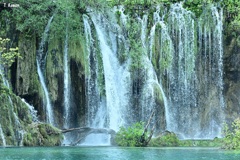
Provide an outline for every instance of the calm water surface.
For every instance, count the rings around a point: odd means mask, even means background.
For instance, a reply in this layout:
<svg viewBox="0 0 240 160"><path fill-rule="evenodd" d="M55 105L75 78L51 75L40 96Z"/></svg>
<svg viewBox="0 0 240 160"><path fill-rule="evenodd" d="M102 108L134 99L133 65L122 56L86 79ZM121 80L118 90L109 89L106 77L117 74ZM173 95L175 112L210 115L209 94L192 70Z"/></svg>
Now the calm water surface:
<svg viewBox="0 0 240 160"><path fill-rule="evenodd" d="M240 160L240 152L228 151L221 150L214 148L131 148L109 147L44 147L40 148L40 147L27 148L23 147L24 148L0 148L0 160L79 160L139 160Z"/></svg>

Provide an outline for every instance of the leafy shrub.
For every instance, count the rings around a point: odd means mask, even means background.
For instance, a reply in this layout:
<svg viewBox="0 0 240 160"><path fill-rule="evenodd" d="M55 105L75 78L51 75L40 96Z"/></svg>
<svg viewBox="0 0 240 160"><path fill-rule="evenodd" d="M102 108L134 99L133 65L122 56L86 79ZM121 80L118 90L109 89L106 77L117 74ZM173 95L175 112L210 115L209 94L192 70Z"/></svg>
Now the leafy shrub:
<svg viewBox="0 0 240 160"><path fill-rule="evenodd" d="M238 118L232 123L231 128L231 130L227 124L224 127L224 131L223 131L225 136L223 140L223 144L222 148L227 149L240 149L240 118Z"/></svg>
<svg viewBox="0 0 240 160"><path fill-rule="evenodd" d="M180 141L176 135L176 134L172 132L168 132L163 135L158 137L151 140L150 145L150 146L157 147L175 147L180 145Z"/></svg>
<svg viewBox="0 0 240 160"><path fill-rule="evenodd" d="M118 132L117 131L116 137L115 139L117 144L120 146L137 147L143 146L142 141L142 133L143 135L144 129L144 123L142 122L138 122L127 128L123 127L122 126ZM145 138L146 140L147 136L146 134L144 138Z"/></svg>
<svg viewBox="0 0 240 160"><path fill-rule="evenodd" d="M185 147L221 147L222 145L222 139L220 138L215 138L212 140L200 140L202 139L196 140L180 140L180 145L178 146Z"/></svg>

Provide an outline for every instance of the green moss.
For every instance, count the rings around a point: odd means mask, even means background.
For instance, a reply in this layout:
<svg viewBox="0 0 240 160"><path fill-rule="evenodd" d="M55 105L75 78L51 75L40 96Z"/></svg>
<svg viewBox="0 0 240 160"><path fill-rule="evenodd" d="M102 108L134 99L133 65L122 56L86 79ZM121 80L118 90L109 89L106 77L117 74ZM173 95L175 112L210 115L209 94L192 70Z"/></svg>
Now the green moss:
<svg viewBox="0 0 240 160"><path fill-rule="evenodd" d="M100 93L102 96L105 96L106 93L105 88L105 80L103 63L102 56L100 52L100 51L99 47L97 51L98 67L98 79L97 79L98 81Z"/></svg>
<svg viewBox="0 0 240 160"><path fill-rule="evenodd" d="M159 87L156 83L154 86L154 93L156 100L157 104L164 104L163 97L163 96Z"/></svg>
<svg viewBox="0 0 240 160"><path fill-rule="evenodd" d="M181 140L180 142L180 146L185 147L221 147L222 145L222 139L218 138L216 138L212 140Z"/></svg>
<svg viewBox="0 0 240 160"><path fill-rule="evenodd" d="M25 131L25 133L23 139L23 145L28 146L52 146L61 145L61 142L63 138L62 133L57 129L47 124L35 123L32 122L32 117L29 111L29 109L25 104L19 97L12 93L8 95L6 94L0 94L0 120L4 136L5 136L7 146L8 145L14 145L14 146L18 145L19 140L16 135L18 132L19 127ZM15 116L17 116L19 121L20 125L16 123L16 119ZM10 98L12 102L10 104L9 98Z"/></svg>
<svg viewBox="0 0 240 160"><path fill-rule="evenodd" d="M30 125L29 125L27 129L27 133L24 135L24 139L23 142L24 146L57 146L61 145L61 141L63 140L63 136L60 130L48 124L38 123L34 123Z"/></svg>
<svg viewBox="0 0 240 160"><path fill-rule="evenodd" d="M156 147L176 147L180 145L180 141L176 135L177 134L171 133L173 132L169 132L165 134L165 135L157 137L158 138L152 138L152 139L149 144L149 146Z"/></svg>
<svg viewBox="0 0 240 160"><path fill-rule="evenodd" d="M172 42L169 36L168 35L166 28L163 27L162 24L158 23L156 26L155 30L155 34L153 38L152 47L151 49L152 53L151 58L153 66L157 73L161 74L165 73L163 72L170 67L172 63L173 55L173 47Z"/></svg>
<svg viewBox="0 0 240 160"><path fill-rule="evenodd" d="M179 140L175 133L169 132L165 133L167 134L152 139L149 146L156 147L221 147L223 143L223 139L217 138L216 138L212 140Z"/></svg>

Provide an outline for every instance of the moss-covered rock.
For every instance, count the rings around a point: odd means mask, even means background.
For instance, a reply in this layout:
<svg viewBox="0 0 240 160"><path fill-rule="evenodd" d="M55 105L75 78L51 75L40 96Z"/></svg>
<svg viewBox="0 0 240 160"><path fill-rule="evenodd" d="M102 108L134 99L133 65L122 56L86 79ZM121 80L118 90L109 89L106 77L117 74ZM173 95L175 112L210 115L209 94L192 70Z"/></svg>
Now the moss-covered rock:
<svg viewBox="0 0 240 160"><path fill-rule="evenodd" d="M27 127L27 132L28 133L24 134L23 145L26 146L57 146L61 145L62 139L63 141L63 136L60 130L48 124L38 123L32 123L34 124L29 124Z"/></svg>
<svg viewBox="0 0 240 160"><path fill-rule="evenodd" d="M30 36L25 33L21 33L19 36L18 40L19 52L20 53L22 58L19 58L11 68L11 83L13 92L17 95L25 99L35 107L39 114L41 120L44 120L42 107L43 103L43 99L44 95L40 84L39 77L36 71L37 71L36 57L37 51L37 37L34 33Z"/></svg>
<svg viewBox="0 0 240 160"><path fill-rule="evenodd" d="M232 122L235 119L239 117L240 109L240 103L239 99L240 93L239 87L240 89L240 70L239 66L240 62L240 46L238 43L238 36L235 36L234 31L235 30L228 29L224 31L226 32L225 40L225 44L224 65L224 69L225 77L224 75L225 90L225 94L226 114L226 118L228 122ZM232 34L228 33L232 32Z"/></svg>
<svg viewBox="0 0 240 160"><path fill-rule="evenodd" d="M1 135L0 144L10 146L52 146L60 145L63 138L61 132L57 129L53 127L48 124L38 123L33 122L33 117L31 114L30 109L22 99L11 92L8 94L1 92L0 95L0 122L2 131ZM4 137L6 144L3 144L3 140L2 137Z"/></svg>

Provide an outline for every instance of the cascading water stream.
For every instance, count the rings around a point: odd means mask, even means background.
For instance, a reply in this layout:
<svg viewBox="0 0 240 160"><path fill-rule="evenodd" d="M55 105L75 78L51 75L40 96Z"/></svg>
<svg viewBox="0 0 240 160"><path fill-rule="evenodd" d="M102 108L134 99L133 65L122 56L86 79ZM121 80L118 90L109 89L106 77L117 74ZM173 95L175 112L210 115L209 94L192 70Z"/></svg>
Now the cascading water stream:
<svg viewBox="0 0 240 160"><path fill-rule="evenodd" d="M170 13L168 20L170 36L173 42L174 50L174 54L171 66L169 73L170 82L168 90L170 98L171 103L170 110L171 110L170 117L172 117L171 129L177 133L185 134L189 131L194 133L187 133L187 135L194 134L190 136L194 136L201 131L197 130L201 128L199 126L200 124L198 115L198 111L193 112L192 110L197 107L196 100L196 91L195 83L196 79L195 66L196 45L195 44L195 29L193 15L191 12L184 9L181 4L175 4L171 6ZM192 132L191 130L186 128L191 128Z"/></svg>
<svg viewBox="0 0 240 160"><path fill-rule="evenodd" d="M0 136L2 141L2 145L5 146L6 146L6 143L5 136L2 129L1 122L0 124ZM4 80L3 73L2 75L2 70L0 67L0 74L3 80ZM1 64L0 66L1 68ZM5 83L5 82L4 81L4 83Z"/></svg>
<svg viewBox="0 0 240 160"><path fill-rule="evenodd" d="M221 11L216 9L216 7L205 8L202 16L197 19L193 13L183 8L181 3L171 4L170 10L160 11L161 7L157 7L153 15L146 14L141 18L135 20L141 20L142 25L141 31L142 53L141 62L143 66L141 70L143 74L140 80L143 84L137 84L140 89L138 95L140 99L137 103L138 107L133 109L135 101L131 99L133 95L132 80L130 69L131 57L125 57L125 60L120 62L121 53L129 52L128 45L127 28L129 21L128 16L124 15L124 8L120 5L118 12L118 21L112 11L109 13L103 13L89 12L89 18L86 14L83 17L86 41L86 74L87 120L87 126L98 128L104 127L113 129L117 131L121 125L128 125L139 120L146 121L152 110L157 109L157 114L154 118L154 123L158 123L159 130L167 130L175 132L183 139L213 138L220 135L224 102L222 92L223 87L222 72L222 18ZM153 23L150 30L147 29L151 23L147 22L149 16L153 16ZM99 82L102 73L104 76L104 82ZM101 86L104 86L103 92L101 92ZM165 14L168 15L166 19ZM120 42L123 46L119 45Z"/></svg>
<svg viewBox="0 0 240 160"><path fill-rule="evenodd" d="M10 107L11 105L11 111L13 115L14 119L14 123L16 131L15 135L19 146L21 146L23 141L23 135L25 132L22 127L18 117L15 112L14 109L13 103L11 98L12 97L8 96ZM4 86L5 85L10 91L10 87L8 82L3 73L3 68L1 64L0 65L0 74L2 78ZM11 118L9 113L10 126L11 124L12 126L12 123ZM4 138L4 134L3 133L1 137ZM2 140L5 141L5 139ZM0 57L1 59L1 55ZM6 143L5 144L6 146Z"/></svg>
<svg viewBox="0 0 240 160"><path fill-rule="evenodd" d="M198 22L198 34L199 50L199 54L204 56L200 56L200 65L202 65L204 69L198 73L203 75L200 80L199 84L204 84L201 94L203 94L205 101L210 102L210 110L207 116L208 117L204 117L208 123L210 132L206 134L210 137L216 136L221 137L221 126L224 121L224 116L223 112L225 104L224 105L223 90L223 50L222 37L223 27L222 29L223 23L222 25L223 20L222 9L219 9L212 5L207 7L209 8L204 11ZM210 97L216 97L216 101L212 101ZM207 105L204 102L203 105Z"/></svg>
<svg viewBox="0 0 240 160"><path fill-rule="evenodd" d="M1 123L0 126L0 137L2 141L2 146L6 146L6 142L4 134L2 128Z"/></svg>
<svg viewBox="0 0 240 160"><path fill-rule="evenodd" d="M158 76L160 82L164 84L164 92L167 94L168 104L165 110L166 114L167 129L176 133L182 138L213 138L221 135L222 111L222 107L224 106L222 92L223 85L222 76L222 20L220 12L215 8L217 7L206 8L202 16L201 16L197 27L195 22L193 13L184 9L181 4L177 3L172 5L169 11L167 23L163 19L159 17L159 13L155 12L154 17L155 23L150 32L150 59L152 59L153 54L157 51L160 57L159 61ZM219 97L216 101L211 100L210 96ZM155 46L161 46L157 49L153 50ZM208 89L211 88L213 93ZM200 58L200 62L196 60ZM196 43L198 39L199 43ZM202 90L201 88L207 88Z"/></svg>
<svg viewBox="0 0 240 160"><path fill-rule="evenodd" d="M91 13L90 15L96 30L97 35L99 40L103 63L104 72L105 80L106 100L107 106L108 128L114 129L114 130L118 131L120 126L125 126L125 120L124 115L126 112L128 101L127 92L128 94L128 85L130 74L128 70L128 63L121 65L119 63L116 52L117 51L116 44L116 35L111 30L117 29L117 26L111 26L105 18L101 14L95 13ZM111 17L113 21L116 17ZM112 41L106 41L110 39ZM116 22L112 24L117 24Z"/></svg>
<svg viewBox="0 0 240 160"><path fill-rule="evenodd" d="M45 108L44 109L46 112L46 119L47 123L54 125L54 118L53 111L49 94L45 81L44 75L43 74L43 70L45 70L45 63L46 59L44 51L44 47L48 37L48 34L52 20L53 20L53 15L49 20L47 26L45 28L40 45L37 55L37 71L42 88L44 92L44 96L45 96L43 101L44 103Z"/></svg>
<svg viewBox="0 0 240 160"><path fill-rule="evenodd" d="M100 56L101 55L97 55L97 50L94 46L93 41L94 41L92 36L90 24L91 23L89 18L85 14L83 17L85 34L86 40L87 51L86 60L88 62L86 66L86 78L87 86L86 84L87 110L88 108L87 115L87 125L91 127L98 128L102 128L106 127L106 119L107 117L105 101L103 95L101 98L101 95L100 90L101 90L99 82L100 76L99 74L104 71L100 70L99 64L100 66L102 62L98 62L98 56Z"/></svg>
<svg viewBox="0 0 240 160"><path fill-rule="evenodd" d="M142 116L142 121L147 121L152 111L155 111L155 114L157 114L156 118L154 120L153 125L158 125L159 120L157 119L161 119L158 109L157 108L161 107L161 109L165 110L166 114L165 113L164 117L168 123L169 116L168 118L168 110L167 106L168 106L167 98L164 92L163 93L162 85L159 81L157 74L150 60L152 56L152 47L154 42L156 25L162 23L161 19L159 15L159 9L157 6L157 10L154 14L154 24L150 32L149 38L149 46L145 44L147 44L147 38L146 40L147 32L148 16L144 15L141 21L142 26L141 35L141 39L145 53L143 56L143 65L146 71L146 82L144 86L144 89L141 100L142 99L141 104L142 102L142 113L141 118ZM155 102L158 97L156 97L156 92L160 92L160 96L163 100L163 105L165 106L157 106L160 105ZM149 48L150 49L150 53L149 58L147 52ZM167 128L167 126L157 126L160 128ZM163 25L162 28L164 27Z"/></svg>
<svg viewBox="0 0 240 160"><path fill-rule="evenodd" d="M0 124L0 136L2 140L2 145L5 146L6 146L6 143L5 136L2 129L1 122ZM6 79L5 79L3 74L2 71L3 68L1 64L0 65L0 75L2 78L4 85L7 86L7 84ZM0 54L0 60L1 58L1 52Z"/></svg>
<svg viewBox="0 0 240 160"><path fill-rule="evenodd" d="M66 29L66 33L64 45L64 128L69 128L70 126L70 95L70 84L69 69L68 62L69 64L68 55L68 40L69 42L68 33L68 23L67 21ZM66 12L66 17L68 20L68 12Z"/></svg>
<svg viewBox="0 0 240 160"><path fill-rule="evenodd" d="M26 99L21 99L24 104L29 108L29 111L32 117L32 121L35 122L39 122L38 115L37 117L37 112L32 105L31 105L24 100Z"/></svg>

